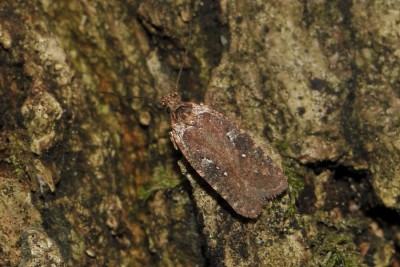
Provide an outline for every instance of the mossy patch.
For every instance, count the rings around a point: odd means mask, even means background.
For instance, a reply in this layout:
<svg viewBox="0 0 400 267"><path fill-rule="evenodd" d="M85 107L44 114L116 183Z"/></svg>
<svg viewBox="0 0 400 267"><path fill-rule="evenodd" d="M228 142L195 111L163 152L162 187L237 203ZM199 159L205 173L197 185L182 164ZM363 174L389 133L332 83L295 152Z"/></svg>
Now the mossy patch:
<svg viewBox="0 0 400 267"><path fill-rule="evenodd" d="M162 166L159 166L154 169L154 174L146 185L139 188L138 193L139 199L144 201L153 195L153 193L159 190L164 190L173 188L179 185L183 181L170 169L166 168Z"/></svg>
<svg viewBox="0 0 400 267"><path fill-rule="evenodd" d="M290 206L287 213L289 217L290 216L294 215L297 211L296 206L296 202L299 197L301 192L304 188L304 183L301 177L305 175L305 172L293 161L290 165L286 166L285 167L284 171L288 178L289 185L288 186L288 191L290 198Z"/></svg>
<svg viewBox="0 0 400 267"><path fill-rule="evenodd" d="M323 233L319 234L314 238L312 242L314 246L314 258L313 260L317 267L318 266L363 266L357 248L349 235L344 233L339 234L331 232L329 233Z"/></svg>

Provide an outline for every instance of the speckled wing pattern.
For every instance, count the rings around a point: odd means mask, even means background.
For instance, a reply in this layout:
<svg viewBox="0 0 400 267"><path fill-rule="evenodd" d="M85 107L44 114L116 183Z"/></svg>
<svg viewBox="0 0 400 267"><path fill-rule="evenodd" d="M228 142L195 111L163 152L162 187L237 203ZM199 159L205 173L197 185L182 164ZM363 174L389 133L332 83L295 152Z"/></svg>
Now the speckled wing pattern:
<svg viewBox="0 0 400 267"><path fill-rule="evenodd" d="M287 178L279 167L275 165L270 157L266 155L262 148L256 144L251 136L243 130L235 123L217 111L207 106L190 102L184 102L171 112L171 120L172 126L171 139L181 151L186 159L202 178L206 180L228 203L239 215L255 219L260 213L267 199L272 198L287 189Z"/></svg>

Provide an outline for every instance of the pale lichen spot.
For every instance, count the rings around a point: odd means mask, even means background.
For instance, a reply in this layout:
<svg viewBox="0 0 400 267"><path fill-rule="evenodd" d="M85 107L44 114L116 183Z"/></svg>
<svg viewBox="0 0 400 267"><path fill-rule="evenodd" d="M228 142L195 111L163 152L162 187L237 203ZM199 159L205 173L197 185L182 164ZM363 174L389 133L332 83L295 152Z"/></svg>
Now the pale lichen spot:
<svg viewBox="0 0 400 267"><path fill-rule="evenodd" d="M227 132L226 136L228 136L228 137L231 141L235 139L235 135L232 131L228 131L230 132Z"/></svg>
<svg viewBox="0 0 400 267"><path fill-rule="evenodd" d="M213 161L207 158L202 158L202 165L208 165L213 163Z"/></svg>

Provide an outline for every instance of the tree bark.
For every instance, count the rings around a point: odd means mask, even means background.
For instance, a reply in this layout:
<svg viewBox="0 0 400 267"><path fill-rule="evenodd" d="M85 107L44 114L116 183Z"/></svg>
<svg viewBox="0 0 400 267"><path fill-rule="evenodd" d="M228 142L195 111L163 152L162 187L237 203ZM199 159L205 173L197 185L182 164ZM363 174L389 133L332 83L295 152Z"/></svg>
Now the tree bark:
<svg viewBox="0 0 400 267"><path fill-rule="evenodd" d="M174 1L22 1L3 0L0 4L0 241L0 266L158 266L383 266L399 264L400 174L400 76L399 24L400 4L395 1ZM284 194L268 202L259 218L251 220L239 216L187 165L180 170L177 161L182 157L169 140L169 118L158 102L175 89L185 101L202 102L217 109L265 142L269 142L270 152L289 178L289 188ZM184 67L177 89L174 85L183 62Z"/></svg>

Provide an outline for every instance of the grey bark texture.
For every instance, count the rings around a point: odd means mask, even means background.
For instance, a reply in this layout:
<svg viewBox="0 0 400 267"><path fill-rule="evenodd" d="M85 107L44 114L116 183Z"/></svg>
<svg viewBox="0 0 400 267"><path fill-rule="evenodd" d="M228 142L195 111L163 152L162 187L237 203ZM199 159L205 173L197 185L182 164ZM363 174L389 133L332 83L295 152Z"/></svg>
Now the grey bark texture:
<svg viewBox="0 0 400 267"><path fill-rule="evenodd" d="M155 1L78 1L41 1L3 0L0 7L0 266L399 266L400 260L400 1L317 1ZM170 130L168 114L160 108L159 102L166 94L174 91L176 78L183 61L184 67L178 90L184 100L205 103L220 111L267 144L276 163L281 165L289 180L289 188L284 194L268 202L259 218L251 220L240 217L185 164L176 164L182 156L172 146L168 134Z"/></svg>

